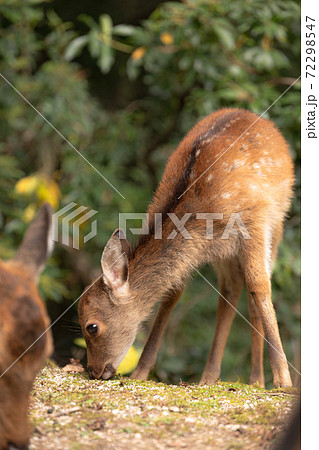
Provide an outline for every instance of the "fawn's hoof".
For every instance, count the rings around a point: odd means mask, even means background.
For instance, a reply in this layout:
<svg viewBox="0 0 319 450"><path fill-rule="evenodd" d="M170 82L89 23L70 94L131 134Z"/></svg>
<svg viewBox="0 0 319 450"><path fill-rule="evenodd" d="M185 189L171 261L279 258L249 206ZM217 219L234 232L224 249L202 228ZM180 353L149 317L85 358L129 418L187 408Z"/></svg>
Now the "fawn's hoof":
<svg viewBox="0 0 319 450"><path fill-rule="evenodd" d="M293 387L292 383L277 383L275 384L274 382L274 388L286 388Z"/></svg>
<svg viewBox="0 0 319 450"><path fill-rule="evenodd" d="M265 388L265 384L264 377L262 376L250 376L249 379L249 385L253 385L255 384L262 388Z"/></svg>
<svg viewBox="0 0 319 450"><path fill-rule="evenodd" d="M135 370L130 376L130 379L134 379L144 381L146 381L148 378L149 373L147 373L140 371Z"/></svg>
<svg viewBox="0 0 319 450"><path fill-rule="evenodd" d="M275 389L276 388L281 388L292 387L293 385L290 379L282 378L284 379L274 379L273 384Z"/></svg>
<svg viewBox="0 0 319 450"><path fill-rule="evenodd" d="M202 377L199 383L200 386L210 385L214 385L215 384L219 381L220 381L220 378L212 377L208 377L204 376L206 377Z"/></svg>

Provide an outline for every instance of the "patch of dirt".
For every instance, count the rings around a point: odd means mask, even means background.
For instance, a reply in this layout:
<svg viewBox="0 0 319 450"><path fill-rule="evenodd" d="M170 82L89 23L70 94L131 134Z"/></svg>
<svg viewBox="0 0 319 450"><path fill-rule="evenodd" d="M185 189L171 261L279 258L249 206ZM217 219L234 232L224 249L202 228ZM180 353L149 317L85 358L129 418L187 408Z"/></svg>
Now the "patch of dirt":
<svg viewBox="0 0 319 450"><path fill-rule="evenodd" d="M181 383L179 387L150 381L141 382L122 377L109 380L89 380L86 373L69 373L55 367L47 366L36 379L31 399L30 416L32 432L30 450L89 449L165 449L173 448L216 449L270 449L278 439L289 420L291 410L299 397L298 391L292 388L267 391L257 385L249 386L239 383L230 383L220 382L212 386L206 387Z"/></svg>

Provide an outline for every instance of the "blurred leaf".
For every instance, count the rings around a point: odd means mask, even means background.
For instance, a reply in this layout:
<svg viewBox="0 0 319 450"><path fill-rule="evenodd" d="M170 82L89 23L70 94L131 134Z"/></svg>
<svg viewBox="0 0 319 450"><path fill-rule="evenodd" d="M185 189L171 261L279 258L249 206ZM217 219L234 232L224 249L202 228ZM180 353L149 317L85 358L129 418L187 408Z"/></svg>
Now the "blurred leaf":
<svg viewBox="0 0 319 450"><path fill-rule="evenodd" d="M129 36L133 35L135 31L135 27L134 27L130 25L121 24L119 25L115 25L113 28L113 33L114 35L123 36Z"/></svg>
<svg viewBox="0 0 319 450"><path fill-rule="evenodd" d="M107 73L110 69L113 63L114 58L113 57L113 51L110 46L104 45L103 45L100 50L100 55L98 59L98 64L100 68L103 73Z"/></svg>
<svg viewBox="0 0 319 450"><path fill-rule="evenodd" d="M29 205L28 205L23 214L23 219L26 223L30 223L33 219L34 218L37 211L37 205L35 204L31 204Z"/></svg>
<svg viewBox="0 0 319 450"><path fill-rule="evenodd" d="M86 343L84 338L75 338L73 342L74 342L74 344L82 348L86 348Z"/></svg>
<svg viewBox="0 0 319 450"><path fill-rule="evenodd" d="M89 47L88 47L92 57L96 58L100 56L100 49L101 45L99 37L99 31L97 30L92 30L88 35L88 41Z"/></svg>
<svg viewBox="0 0 319 450"><path fill-rule="evenodd" d="M106 40L105 42L109 45L111 41L112 30L112 26L113 26L111 17L108 15L104 14L100 16L100 24L102 33L104 36Z"/></svg>
<svg viewBox="0 0 319 450"><path fill-rule="evenodd" d="M131 373L136 367L140 356L138 351L136 350L134 346L132 346L129 350L122 362L120 364L117 370L117 374L124 375Z"/></svg>
<svg viewBox="0 0 319 450"><path fill-rule="evenodd" d="M232 33L228 27L224 25L226 25L223 21L222 23L216 20L215 22L214 20L214 31L218 37L221 43L229 50L230 50L234 49L235 45L235 41Z"/></svg>
<svg viewBox="0 0 319 450"><path fill-rule="evenodd" d="M94 20L93 18L86 14L83 13L79 15L78 19L82 22L86 24L90 29L97 31L98 29L98 25Z"/></svg>
<svg viewBox="0 0 319 450"><path fill-rule="evenodd" d="M80 54L80 53L83 48L88 42L88 36L81 36L77 38L70 42L65 51L65 61L69 61L73 59Z"/></svg>
<svg viewBox="0 0 319 450"><path fill-rule="evenodd" d="M36 175L32 175L23 178L18 181L15 186L15 190L18 194L29 195L33 194L36 190L41 182L41 180L38 174L34 174Z"/></svg>

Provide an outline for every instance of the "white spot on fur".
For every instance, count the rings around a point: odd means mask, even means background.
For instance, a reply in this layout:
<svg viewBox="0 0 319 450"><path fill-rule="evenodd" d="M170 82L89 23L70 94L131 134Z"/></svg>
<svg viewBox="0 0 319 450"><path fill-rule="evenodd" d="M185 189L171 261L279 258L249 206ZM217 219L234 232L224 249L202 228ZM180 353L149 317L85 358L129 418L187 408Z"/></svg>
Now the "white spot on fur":
<svg viewBox="0 0 319 450"><path fill-rule="evenodd" d="M262 157L261 159L260 157L260 161L261 165L268 166L270 168L274 166L273 161L270 157L265 158Z"/></svg>
<svg viewBox="0 0 319 450"><path fill-rule="evenodd" d="M221 196L221 198L227 199L231 197L231 193L223 193Z"/></svg>
<svg viewBox="0 0 319 450"><path fill-rule="evenodd" d="M252 166L253 168L257 170L258 169L260 169L260 165L258 163L254 163Z"/></svg>
<svg viewBox="0 0 319 450"><path fill-rule="evenodd" d="M201 149L198 149L195 154L195 157L198 157L201 151Z"/></svg>
<svg viewBox="0 0 319 450"><path fill-rule="evenodd" d="M230 173L230 172L232 169L232 164L231 166L226 162L225 161L222 163L222 167L223 166L225 171L228 173Z"/></svg>
<svg viewBox="0 0 319 450"><path fill-rule="evenodd" d="M203 140L207 138L210 131L207 131L203 136L202 134L202 138Z"/></svg>
<svg viewBox="0 0 319 450"><path fill-rule="evenodd" d="M211 173L207 178L207 183L209 183L213 177L213 176Z"/></svg>
<svg viewBox="0 0 319 450"><path fill-rule="evenodd" d="M246 162L247 161L242 159L240 160L235 160L233 166L233 168L235 168L243 166Z"/></svg>
<svg viewBox="0 0 319 450"><path fill-rule="evenodd" d="M257 188L259 187L255 184L251 184L249 185L250 189L255 190L259 189Z"/></svg>

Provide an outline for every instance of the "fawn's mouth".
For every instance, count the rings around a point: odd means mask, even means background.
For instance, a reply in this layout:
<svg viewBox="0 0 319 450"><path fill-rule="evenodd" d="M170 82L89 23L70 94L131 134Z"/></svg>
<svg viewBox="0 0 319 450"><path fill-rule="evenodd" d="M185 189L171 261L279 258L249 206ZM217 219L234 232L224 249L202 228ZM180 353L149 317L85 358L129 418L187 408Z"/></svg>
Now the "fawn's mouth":
<svg viewBox="0 0 319 450"><path fill-rule="evenodd" d="M116 375L116 370L113 366L112 364L106 364L105 368L101 370L102 369L96 369L92 367L88 367L88 372L90 380L91 379L102 379L106 380Z"/></svg>
<svg viewBox="0 0 319 450"><path fill-rule="evenodd" d="M102 379L106 380L111 378L114 377L116 373L116 369L111 365L113 364L107 364L101 377Z"/></svg>

